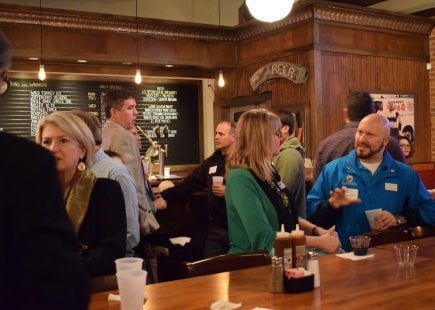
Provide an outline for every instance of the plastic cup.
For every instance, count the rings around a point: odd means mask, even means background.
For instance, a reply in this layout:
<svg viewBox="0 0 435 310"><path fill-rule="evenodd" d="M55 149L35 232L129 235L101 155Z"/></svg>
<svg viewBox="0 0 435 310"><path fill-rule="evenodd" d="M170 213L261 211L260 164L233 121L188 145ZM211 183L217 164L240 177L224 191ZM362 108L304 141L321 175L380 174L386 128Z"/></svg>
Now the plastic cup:
<svg viewBox="0 0 435 310"><path fill-rule="evenodd" d="M368 220L369 224L372 230L373 228L374 230L374 224L376 215L381 212L382 212L382 209L372 209L374 210L369 210L365 211L366 216Z"/></svg>
<svg viewBox="0 0 435 310"><path fill-rule="evenodd" d="M170 175L170 167L164 167L164 177L169 177Z"/></svg>
<svg viewBox="0 0 435 310"><path fill-rule="evenodd" d="M115 260L116 267L116 271L118 272L124 270L131 269L138 270L142 270L143 260L142 258L132 257L123 257L125 258L120 258Z"/></svg>
<svg viewBox="0 0 435 310"><path fill-rule="evenodd" d="M123 270L116 273L118 288L120 293L121 303L121 310L139 310L143 309L144 301L146 297L145 290L147 271L143 270L126 269L128 270Z"/></svg>
<svg viewBox="0 0 435 310"><path fill-rule="evenodd" d="M394 247L397 260L399 267L413 267L415 262L418 246L414 244L409 245L405 244L395 244Z"/></svg>
<svg viewBox="0 0 435 310"><path fill-rule="evenodd" d="M366 236L351 236L350 238L349 236L350 243L353 250L354 255L358 256L362 256L367 255L368 250L370 242L370 237Z"/></svg>
<svg viewBox="0 0 435 310"><path fill-rule="evenodd" d="M212 179L213 185L222 185L223 183L224 177L222 176L213 176Z"/></svg>

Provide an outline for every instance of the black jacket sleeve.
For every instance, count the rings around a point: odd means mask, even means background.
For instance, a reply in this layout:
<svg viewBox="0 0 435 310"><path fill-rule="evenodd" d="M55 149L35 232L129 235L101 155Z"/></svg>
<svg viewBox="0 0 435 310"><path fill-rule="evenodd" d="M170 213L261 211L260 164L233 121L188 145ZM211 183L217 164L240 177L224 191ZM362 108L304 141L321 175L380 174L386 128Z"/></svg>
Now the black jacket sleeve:
<svg viewBox="0 0 435 310"><path fill-rule="evenodd" d="M207 184L208 168L209 168L206 161L200 165L189 175L179 184L171 188L169 188L161 192L162 198L168 202L171 202L188 199L193 193L201 191L207 188Z"/></svg>
<svg viewBox="0 0 435 310"><path fill-rule="evenodd" d="M114 260L125 256L126 240L126 220L124 199L121 188L118 182L110 179L98 178L94 188L90 200L88 210L79 232L79 236L80 242L89 249L83 253L82 257L92 277L110 274L114 274L116 270Z"/></svg>
<svg viewBox="0 0 435 310"><path fill-rule="evenodd" d="M88 275L78 255L78 241L64 207L62 193L52 156L46 151L32 142L9 135L0 133L0 195L1 199L0 208L2 215L0 221L0 244L1 248L0 263L0 298L3 309L87 309L89 297L89 282Z"/></svg>
<svg viewBox="0 0 435 310"><path fill-rule="evenodd" d="M318 205L316 211L307 219L312 223L327 229L335 225L337 220L340 215L341 211L340 209L334 209L330 207L328 200L322 200Z"/></svg>

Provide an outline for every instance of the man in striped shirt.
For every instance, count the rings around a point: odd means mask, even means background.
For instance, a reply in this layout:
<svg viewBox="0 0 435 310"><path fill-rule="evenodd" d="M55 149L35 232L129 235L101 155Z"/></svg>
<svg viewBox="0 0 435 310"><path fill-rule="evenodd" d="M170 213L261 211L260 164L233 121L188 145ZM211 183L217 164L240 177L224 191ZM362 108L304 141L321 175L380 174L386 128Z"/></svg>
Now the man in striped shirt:
<svg viewBox="0 0 435 310"><path fill-rule="evenodd" d="M361 92L353 91L348 95L345 106L343 110L346 126L339 131L329 136L322 141L318 148L313 170L313 178L312 182L314 183L319 175L322 169L326 164L335 159L347 155L354 147L354 138L360 120L369 114L376 113L376 107L370 94L366 92ZM401 150L397 139L391 137L386 149L393 158L401 162L407 162Z"/></svg>

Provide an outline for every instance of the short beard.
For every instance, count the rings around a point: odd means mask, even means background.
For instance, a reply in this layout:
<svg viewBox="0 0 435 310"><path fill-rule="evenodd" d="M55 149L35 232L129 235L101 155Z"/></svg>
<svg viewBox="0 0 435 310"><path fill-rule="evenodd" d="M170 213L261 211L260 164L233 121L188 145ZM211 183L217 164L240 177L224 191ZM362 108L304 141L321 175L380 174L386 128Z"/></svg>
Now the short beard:
<svg viewBox="0 0 435 310"><path fill-rule="evenodd" d="M380 151L381 151L384 146L381 143L380 147L374 150L373 151L371 147L369 147L370 151L366 154L365 154L358 150L358 148L357 146L356 152L359 159L369 159L379 152Z"/></svg>

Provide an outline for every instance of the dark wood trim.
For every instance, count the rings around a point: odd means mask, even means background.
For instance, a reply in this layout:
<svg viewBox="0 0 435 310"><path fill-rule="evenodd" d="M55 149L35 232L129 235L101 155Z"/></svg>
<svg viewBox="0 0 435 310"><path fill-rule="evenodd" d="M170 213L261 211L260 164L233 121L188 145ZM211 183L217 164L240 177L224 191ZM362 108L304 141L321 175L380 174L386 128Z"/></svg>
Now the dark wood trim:
<svg viewBox="0 0 435 310"><path fill-rule="evenodd" d="M247 96L243 96L227 99L217 99L215 102L215 106L221 107L222 108L235 107L249 105L255 105L263 103L268 101L272 99L272 92L264 92L262 93L257 95Z"/></svg>

